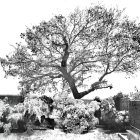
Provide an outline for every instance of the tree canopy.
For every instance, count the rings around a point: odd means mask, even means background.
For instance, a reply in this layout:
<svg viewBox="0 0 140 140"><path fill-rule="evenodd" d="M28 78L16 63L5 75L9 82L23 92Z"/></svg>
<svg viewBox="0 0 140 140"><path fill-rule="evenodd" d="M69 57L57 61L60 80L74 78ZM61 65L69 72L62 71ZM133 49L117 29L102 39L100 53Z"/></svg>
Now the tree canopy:
<svg viewBox="0 0 140 140"><path fill-rule="evenodd" d="M134 21L130 20L127 16L123 16L123 10L119 10L115 8L108 9L100 5L96 5L84 10L77 9L67 17L60 15L54 17L48 21L43 21L38 25L31 28L27 28L26 33L21 33L21 37L26 43L17 43L14 51L12 55L0 59L1 63L6 75L17 76L21 79L19 83L23 93L34 92L43 92L47 89L56 89L56 87L59 83L60 88L72 93L74 98L78 99L83 97L93 91L98 89L107 88L112 88L112 85L109 85L105 77L110 74L116 72L124 72L128 74L132 74L139 69L140 59L140 49L139 45L140 41L139 36L140 26ZM97 73L100 75L98 80L91 84L90 88L84 91L79 92L79 87L82 87L85 79L89 78L89 75L94 75Z"/></svg>

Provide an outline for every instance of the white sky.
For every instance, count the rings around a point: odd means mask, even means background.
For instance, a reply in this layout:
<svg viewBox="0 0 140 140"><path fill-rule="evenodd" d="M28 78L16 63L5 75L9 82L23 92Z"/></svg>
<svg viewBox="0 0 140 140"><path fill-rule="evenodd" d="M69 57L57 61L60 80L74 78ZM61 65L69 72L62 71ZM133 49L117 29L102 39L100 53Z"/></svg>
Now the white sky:
<svg viewBox="0 0 140 140"><path fill-rule="evenodd" d="M25 32L26 26L31 26L39 23L43 20L48 20L55 15L60 14L64 15L68 15L71 12L77 7L84 8L91 6L93 4L98 2L103 4L107 6L108 7L116 7L121 8L119 9L126 8L126 14L132 19L138 19L138 21L140 17L140 13L139 0L97 0L45 0L1 0L0 3L0 57L3 57L11 51L12 51L12 46L11 48L10 44L14 45L16 42L20 42L20 33ZM108 79L110 83L114 84L114 89L110 90L100 90L97 92L90 94L86 97L84 98L91 98L95 95L99 95L103 97L105 97L118 93L120 90L124 93L128 93L135 90L134 89L135 85L139 90L140 88L140 71L135 77L128 79L126 79L124 75L116 74L110 75ZM18 83L17 79L14 79L9 77L8 79L4 79L4 71L3 73L1 66L0 68L0 94L17 94L19 93L17 89Z"/></svg>

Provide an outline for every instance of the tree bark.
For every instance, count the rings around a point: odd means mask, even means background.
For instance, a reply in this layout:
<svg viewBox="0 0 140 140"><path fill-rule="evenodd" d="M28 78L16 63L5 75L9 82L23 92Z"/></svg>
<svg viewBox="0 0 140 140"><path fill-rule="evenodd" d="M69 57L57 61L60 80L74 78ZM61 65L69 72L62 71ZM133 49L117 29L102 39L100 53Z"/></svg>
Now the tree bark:
<svg viewBox="0 0 140 140"><path fill-rule="evenodd" d="M62 67L59 68L63 75L63 76L68 83L72 92L74 98L76 99L80 99L91 92L95 90L96 88L93 87L95 86L91 86L91 88L87 90L82 92L78 92L78 90L75 84L75 81L69 73L67 73L66 69Z"/></svg>
<svg viewBox="0 0 140 140"><path fill-rule="evenodd" d="M76 99L80 99L79 93L75 84L75 81L74 80L68 72L67 74L67 70L65 68L61 67L59 68L61 72L63 75L63 76L68 83L73 94L73 97Z"/></svg>

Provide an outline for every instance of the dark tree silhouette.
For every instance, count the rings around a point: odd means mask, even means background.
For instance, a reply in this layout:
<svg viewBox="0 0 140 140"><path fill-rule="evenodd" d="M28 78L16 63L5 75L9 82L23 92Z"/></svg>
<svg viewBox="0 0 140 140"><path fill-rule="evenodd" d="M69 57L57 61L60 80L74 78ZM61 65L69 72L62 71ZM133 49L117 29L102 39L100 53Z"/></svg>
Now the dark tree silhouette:
<svg viewBox="0 0 140 140"><path fill-rule="evenodd" d="M124 72L128 74L132 74L139 69L140 60L139 57L139 32L140 28L138 23L137 25L135 21L130 21L127 17L122 15L122 10L114 9L108 9L103 6L97 5L84 10L77 9L67 17L60 15L56 16L47 22L45 21L41 22L38 26L34 26L31 28L27 28L26 32L21 34L21 39L22 37L26 43L18 43L15 50L12 55L5 58L0 59L1 63L6 75L19 76L20 80L20 85L23 94L33 91L34 92L42 92L47 89L57 89L57 84L62 89L73 94L74 98L79 99L93 91L98 89L107 88L112 88L112 85L109 85L105 77L110 74L116 72ZM79 92L79 87L82 87L85 79L89 78L90 74L92 76L97 73L100 75L97 81L91 84L90 88L84 91Z"/></svg>

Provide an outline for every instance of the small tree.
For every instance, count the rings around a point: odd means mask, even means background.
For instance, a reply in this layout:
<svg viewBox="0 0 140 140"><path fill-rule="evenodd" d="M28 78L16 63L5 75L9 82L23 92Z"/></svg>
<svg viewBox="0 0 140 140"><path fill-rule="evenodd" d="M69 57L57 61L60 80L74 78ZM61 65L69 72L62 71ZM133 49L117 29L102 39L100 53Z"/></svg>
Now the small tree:
<svg viewBox="0 0 140 140"><path fill-rule="evenodd" d="M140 28L138 24L134 21L130 21L127 17L122 15L123 11L116 9L107 9L103 6L97 5L85 10L81 10L77 9L67 17L67 18L61 15L56 16L47 22L43 21L38 26L34 26L31 28L27 28L26 32L21 34L21 38L25 39L25 44L17 43L17 47L11 56L7 56L7 58L1 58L1 64L4 70L6 75L17 76L21 77L20 86L25 93L32 91L42 92L49 88L56 89L56 85L59 84L60 87L66 91L71 91L75 99L79 99L93 91L98 89L107 88L112 88L112 85L109 85L105 79L106 76L112 73L117 72L124 72L128 74L132 74L139 69L139 64L140 60L139 57L140 53L139 44L139 32ZM80 93L78 88L82 86L85 79L90 78L87 76L99 73L100 76L98 80L92 84L90 88Z"/></svg>

